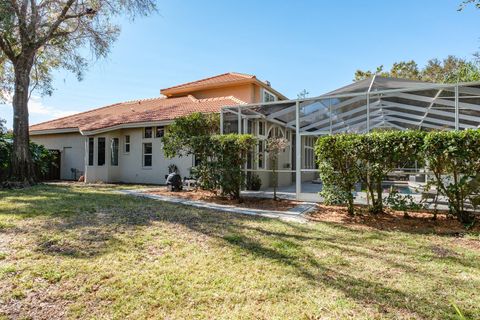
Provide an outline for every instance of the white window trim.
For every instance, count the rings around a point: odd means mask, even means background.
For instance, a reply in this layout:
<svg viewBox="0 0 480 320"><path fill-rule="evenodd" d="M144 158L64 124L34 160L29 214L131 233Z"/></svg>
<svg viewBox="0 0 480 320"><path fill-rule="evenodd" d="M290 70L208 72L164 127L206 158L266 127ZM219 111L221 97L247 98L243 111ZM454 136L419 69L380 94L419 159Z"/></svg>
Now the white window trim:
<svg viewBox="0 0 480 320"><path fill-rule="evenodd" d="M273 101L278 101L278 99L276 95L266 89L263 89L262 92L262 102L273 102L271 101L265 101L265 98L267 94L271 95L273 97Z"/></svg>
<svg viewBox="0 0 480 320"><path fill-rule="evenodd" d="M152 169L153 167L153 143L151 142L146 142L142 143L142 156L141 161L143 170L144 169ZM150 155L151 157L151 164L150 166L146 166L145 163L145 155ZM145 144L151 144L151 149L152 147L151 153L145 153Z"/></svg>
<svg viewBox="0 0 480 320"><path fill-rule="evenodd" d="M259 143L256 148L256 155L257 169L265 169L266 167L267 158L265 148L266 150L266 140L260 138ZM259 165L260 161L259 162L260 155L263 155L263 161L262 166ZM262 153L261 151L260 153L260 143L262 143L263 149Z"/></svg>
<svg viewBox="0 0 480 320"><path fill-rule="evenodd" d="M156 127L154 126L150 126L152 127L144 127L142 131L143 131L142 134L142 138L147 140L152 139L155 137L155 129ZM146 137L145 134L147 128L151 128L151 137L149 138Z"/></svg>
<svg viewBox="0 0 480 320"><path fill-rule="evenodd" d="M124 144L123 142L123 153L125 154L129 154L131 149L131 135L125 135L124 134L123 140ZM127 147L126 149L127 144L129 147L129 151L126 151ZM129 142L127 142L127 138L126 137L128 136L129 138Z"/></svg>
<svg viewBox="0 0 480 320"><path fill-rule="evenodd" d="M256 127L256 133L258 137L266 137L267 131L267 122L262 120L259 120ZM264 133L262 134L260 134L260 125L263 124Z"/></svg>
<svg viewBox="0 0 480 320"><path fill-rule="evenodd" d="M153 138L158 139L162 139L165 135L165 126L156 126L154 127L153 128ZM163 132L163 133L162 137L157 137L157 130L158 128L162 128Z"/></svg>

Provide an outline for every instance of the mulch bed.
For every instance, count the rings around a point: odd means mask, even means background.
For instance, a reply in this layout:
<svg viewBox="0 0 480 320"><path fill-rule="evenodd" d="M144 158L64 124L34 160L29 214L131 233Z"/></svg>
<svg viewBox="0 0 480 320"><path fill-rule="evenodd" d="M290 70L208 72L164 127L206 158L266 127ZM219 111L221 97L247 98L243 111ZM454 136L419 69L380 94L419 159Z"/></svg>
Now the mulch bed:
<svg viewBox="0 0 480 320"><path fill-rule="evenodd" d="M204 190L194 190L190 191L184 190L176 192L169 192L166 187L159 188L150 191L147 193L160 195L187 199L190 200L198 200L225 205L234 205L242 208L267 210L278 211L286 211L298 205L299 202L291 200L280 199L276 201L272 199L253 197L242 197L241 202L223 197Z"/></svg>
<svg viewBox="0 0 480 320"><path fill-rule="evenodd" d="M410 218L406 219L403 216L403 212L389 211L383 214L372 215L368 213L365 207L361 206L357 206L355 216L348 216L346 207L338 206L327 206L318 204L318 209L308 214L307 218L312 221L330 222L337 223L359 227L390 231L398 231L418 233L432 233L450 236L463 237L466 232L480 232L480 221L473 228L466 230L464 226L455 219L446 217L446 214L439 213L436 220L432 220L433 214L430 212L409 212Z"/></svg>

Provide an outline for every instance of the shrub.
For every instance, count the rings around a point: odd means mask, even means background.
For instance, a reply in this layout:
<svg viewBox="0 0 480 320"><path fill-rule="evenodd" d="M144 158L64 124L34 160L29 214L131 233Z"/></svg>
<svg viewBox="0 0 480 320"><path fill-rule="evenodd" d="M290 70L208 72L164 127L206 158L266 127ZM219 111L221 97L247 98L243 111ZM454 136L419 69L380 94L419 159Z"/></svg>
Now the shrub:
<svg viewBox="0 0 480 320"><path fill-rule="evenodd" d="M472 204L476 207L479 192L480 158L480 130L464 130L466 131L431 132L426 135L423 148L423 154L434 177L431 183L436 186L439 192L447 197L450 211L452 215L456 216L459 221L465 224L474 223L475 215L465 209L466 200L471 200Z"/></svg>
<svg viewBox="0 0 480 320"><path fill-rule="evenodd" d="M352 191L355 185L360 179L360 163L357 159L356 151L358 150L359 136L352 134L340 134L321 137L317 141L315 149L319 166L319 172L323 185L321 195L325 200L326 204L347 204L349 214L354 214L353 197Z"/></svg>
<svg viewBox="0 0 480 320"><path fill-rule="evenodd" d="M210 159L211 165L207 166L213 170L214 170L218 185L223 195L227 195L237 200L240 196L240 192L245 180L245 174L243 170L243 167L246 162L248 152L255 146L256 140L252 135L247 135L229 134L227 135L217 135L211 137L212 147L214 154Z"/></svg>
<svg viewBox="0 0 480 320"><path fill-rule="evenodd" d="M247 190L251 190L256 191L260 190L261 186L262 183L260 178L257 174L253 173L252 173L248 175L247 174L246 185Z"/></svg>
<svg viewBox="0 0 480 320"><path fill-rule="evenodd" d="M348 213L354 213L352 192L356 183L363 182L367 188L367 193L371 202L369 211L373 213L383 212L382 182L390 171L405 163L418 160L422 148L424 133L419 131L385 131L360 135L356 134L343 134L321 137L316 143L316 153L319 165L319 171L323 184L322 195L327 203L343 203L348 205Z"/></svg>
<svg viewBox="0 0 480 320"><path fill-rule="evenodd" d="M248 151L252 149L255 144L255 139L250 135L238 135L234 134L226 135L216 135L219 129L219 115L195 113L185 117L177 118L173 124L167 128L167 132L163 138L164 148L166 156L171 158L177 156L194 155L200 160L198 165L192 169L192 172L198 180L198 185L203 189L215 192L220 189L223 195L229 196L233 198L239 198L241 189L244 184L245 179L243 169L243 165L245 164Z"/></svg>
<svg viewBox="0 0 480 320"><path fill-rule="evenodd" d="M408 211L413 210L418 210L422 208L421 204L417 204L414 200L413 196L409 195L404 195L399 193L398 189L391 187L388 197L384 201L387 206L394 210L403 211L404 215L404 218L409 218Z"/></svg>
<svg viewBox="0 0 480 320"><path fill-rule="evenodd" d="M371 204L369 211L373 213L379 213L383 212L382 187L382 181L386 178L387 174L399 166L419 159L423 144L424 132L412 130L410 131L391 131L375 132L363 135L359 135L359 142L352 147L357 149L353 153L361 163L359 167L361 171L360 175L362 182L366 185Z"/></svg>

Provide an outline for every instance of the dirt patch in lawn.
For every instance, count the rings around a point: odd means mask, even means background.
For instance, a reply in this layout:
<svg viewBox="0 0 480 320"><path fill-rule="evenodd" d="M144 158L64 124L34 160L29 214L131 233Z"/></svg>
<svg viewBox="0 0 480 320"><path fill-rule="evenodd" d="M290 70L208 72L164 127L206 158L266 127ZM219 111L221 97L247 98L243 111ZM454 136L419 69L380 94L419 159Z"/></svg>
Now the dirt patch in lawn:
<svg viewBox="0 0 480 320"><path fill-rule="evenodd" d="M308 214L307 218L312 221L316 221L340 223L357 227L390 231L399 231L417 233L433 233L446 236L463 237L467 233L476 233L480 232L480 221L474 227L467 230L464 226L455 219L447 217L445 214L438 214L437 219L432 221L433 214L429 212L409 212L410 218L404 219L403 212L389 211L383 214L372 215L368 213L365 207L358 207L354 216L348 216L346 207L338 206L328 206L319 204L316 210Z"/></svg>
<svg viewBox="0 0 480 320"><path fill-rule="evenodd" d="M241 202L223 197L204 190L194 190L190 191L184 190L176 192L169 192L166 187L159 188L150 191L147 193L153 194L172 197L188 199L189 200L198 200L225 205L232 205L243 208L279 211L286 211L300 204L300 202L291 200L281 199L276 201L272 199L255 197L242 197Z"/></svg>

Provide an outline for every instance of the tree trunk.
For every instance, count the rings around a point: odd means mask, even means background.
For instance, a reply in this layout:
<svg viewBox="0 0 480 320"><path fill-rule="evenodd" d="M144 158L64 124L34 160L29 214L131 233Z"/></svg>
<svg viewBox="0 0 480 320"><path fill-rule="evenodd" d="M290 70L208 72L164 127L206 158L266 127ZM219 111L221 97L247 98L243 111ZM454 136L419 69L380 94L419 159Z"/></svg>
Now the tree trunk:
<svg viewBox="0 0 480 320"><path fill-rule="evenodd" d="M30 74L33 64L34 54L25 54L16 61L14 66L15 70L15 75L14 94L12 103L14 115L13 122L13 143L12 162L10 178L11 181L18 182L24 186L30 185L36 183L36 177L32 158L29 147L29 121L28 104L29 96Z"/></svg>

